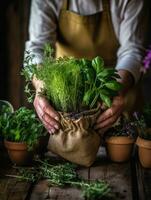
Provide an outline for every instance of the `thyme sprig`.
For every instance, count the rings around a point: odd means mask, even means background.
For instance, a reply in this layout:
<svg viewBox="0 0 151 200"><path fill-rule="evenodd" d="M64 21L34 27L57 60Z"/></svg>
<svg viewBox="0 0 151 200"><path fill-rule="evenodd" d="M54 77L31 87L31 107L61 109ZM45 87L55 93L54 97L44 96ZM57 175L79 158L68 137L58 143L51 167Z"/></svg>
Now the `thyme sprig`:
<svg viewBox="0 0 151 200"><path fill-rule="evenodd" d="M50 164L48 160L38 160L38 164L39 163L38 167L32 168L26 169L28 168L19 168L19 174L21 175L15 176L11 176L18 179L32 182L36 182L42 179L47 179L49 185L52 186L57 186L61 187L70 186L78 188L82 190L82 196L88 198L86 199L94 200L104 198L112 198L111 189L107 183L103 181L99 181L99 180L91 182L88 181L83 179L83 178L78 176L76 172L76 165L69 163L60 164L54 165Z"/></svg>

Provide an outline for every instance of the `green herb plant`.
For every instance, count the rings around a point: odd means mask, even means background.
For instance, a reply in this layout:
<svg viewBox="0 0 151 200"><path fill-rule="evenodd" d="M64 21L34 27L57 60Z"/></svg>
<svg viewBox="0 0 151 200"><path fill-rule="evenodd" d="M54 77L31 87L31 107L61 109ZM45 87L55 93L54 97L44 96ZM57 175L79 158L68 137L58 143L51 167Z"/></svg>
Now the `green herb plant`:
<svg viewBox="0 0 151 200"><path fill-rule="evenodd" d="M25 78L26 83L25 88L24 90L27 96L27 99L29 103L33 103L34 98L35 94L35 91L32 86L31 82L36 71L36 65L32 63L33 59L34 59L34 55L31 55L29 51L27 51L26 54L24 61L24 68L21 73L21 76L22 74Z"/></svg>
<svg viewBox="0 0 151 200"><path fill-rule="evenodd" d="M24 180L32 182L36 182L42 179L47 179L49 185L52 186L57 186L62 187L69 186L76 187L82 190L82 196L90 200L102 199L103 198L107 199L107 198L111 199L112 198L111 189L107 183L103 181L95 181L89 182L83 179L77 175L76 170L76 165L68 163L54 165L49 163L48 159L43 161L42 160L38 160L39 165L36 167L28 169L22 168L19 169L20 174L19 176L15 176L9 175L15 178L19 178L20 180Z"/></svg>
<svg viewBox="0 0 151 200"><path fill-rule="evenodd" d="M148 128L151 128L151 104L145 104L143 110L142 114L144 118L146 125Z"/></svg>
<svg viewBox="0 0 151 200"><path fill-rule="evenodd" d="M37 119L36 115L33 110L28 109L24 107L19 108L19 109L12 113L7 111L6 109L3 109L0 115L0 131L2 134L2 135L6 140L14 142L25 142L30 150L32 149L37 142L39 137L42 136L43 132L43 126L41 122Z"/></svg>
<svg viewBox="0 0 151 200"><path fill-rule="evenodd" d="M146 119L144 115L142 114L141 116L139 113L136 112L135 111L134 116L136 120L135 122L137 126L138 130L138 134L140 138L147 140L151 140L151 131L149 130L150 126L148 128L147 124L149 123L146 123ZM148 112L147 115L148 117ZM148 118L147 119L148 121Z"/></svg>
<svg viewBox="0 0 151 200"><path fill-rule="evenodd" d="M56 110L66 112L78 112L96 107L98 102L102 102L108 107L110 107L112 103L112 98L118 94L118 91L122 89L122 85L116 80L120 78L115 69L105 67L103 59L99 57L94 58L93 60L81 59L76 59L72 57L66 57L55 59L52 55L52 50L49 45L46 45L44 52L43 62L40 67L36 67L36 65L31 64L32 57L28 53L25 59L25 66L21 73L26 77L27 84L26 88L26 92L30 93L28 85L30 81L32 81L33 76L40 80L44 82L44 87L42 92L47 98L55 108Z"/></svg>
<svg viewBox="0 0 151 200"><path fill-rule="evenodd" d="M135 120L131 120L126 117L127 116L122 115L120 118L119 122L117 124L107 131L106 136L106 137L115 136L125 136L129 137L134 138L136 139L138 135L138 128L137 130L138 125L136 121Z"/></svg>

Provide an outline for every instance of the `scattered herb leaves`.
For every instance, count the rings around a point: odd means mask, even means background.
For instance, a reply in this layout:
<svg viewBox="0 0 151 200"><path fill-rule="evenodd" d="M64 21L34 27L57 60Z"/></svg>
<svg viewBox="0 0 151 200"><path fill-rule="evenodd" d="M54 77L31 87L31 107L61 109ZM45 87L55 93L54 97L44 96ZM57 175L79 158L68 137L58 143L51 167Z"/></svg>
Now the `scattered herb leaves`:
<svg viewBox="0 0 151 200"><path fill-rule="evenodd" d="M82 190L82 196L90 200L103 199L112 199L113 193L112 195L110 185L103 181L93 181L89 182L78 176L76 172L76 165L69 163L60 164L54 165L55 164L50 164L48 160L38 160L39 165L37 167L31 168L19 168L19 174L21 174L17 176L9 175L11 176L18 179L32 182L37 182L42 179L47 179L49 185L52 186L57 186L61 187L68 186L76 187Z"/></svg>

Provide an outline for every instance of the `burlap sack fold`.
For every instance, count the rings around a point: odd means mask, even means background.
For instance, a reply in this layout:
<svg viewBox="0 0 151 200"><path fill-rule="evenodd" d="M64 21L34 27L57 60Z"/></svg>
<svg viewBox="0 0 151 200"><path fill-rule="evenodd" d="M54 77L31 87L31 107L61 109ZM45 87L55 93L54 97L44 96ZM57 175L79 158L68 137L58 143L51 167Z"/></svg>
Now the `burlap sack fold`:
<svg viewBox="0 0 151 200"><path fill-rule="evenodd" d="M65 113L59 113L61 117L61 129L56 133L50 136L48 144L48 149L54 153L58 154L59 155L67 160L80 165L87 166L87 167L91 166L95 159L100 145L101 139L99 135L93 128L93 126L100 112L100 110L99 106L96 108L88 111L82 112L76 115L72 116L71 114Z"/></svg>

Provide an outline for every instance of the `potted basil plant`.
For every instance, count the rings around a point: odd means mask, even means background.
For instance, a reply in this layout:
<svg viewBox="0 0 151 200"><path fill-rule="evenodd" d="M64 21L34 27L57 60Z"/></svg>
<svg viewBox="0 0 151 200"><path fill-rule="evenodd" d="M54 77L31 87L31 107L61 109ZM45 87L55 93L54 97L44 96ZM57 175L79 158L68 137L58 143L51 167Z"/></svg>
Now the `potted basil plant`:
<svg viewBox="0 0 151 200"><path fill-rule="evenodd" d="M27 164L32 160L34 148L38 142L39 137L42 135L43 131L43 126L37 118L33 110L28 109L24 107L22 107L12 113L3 111L0 115L0 133L1 131L3 138L4 136L4 144L8 151L8 153L12 162L18 165L23 165Z"/></svg>
<svg viewBox="0 0 151 200"><path fill-rule="evenodd" d="M133 121L128 120L126 117L122 116L118 124L113 127L107 132L105 142L106 140L106 148L107 154L112 161L117 162L124 162L129 160L131 156L133 148L133 146L137 137L137 132L136 123Z"/></svg>
<svg viewBox="0 0 151 200"><path fill-rule="evenodd" d="M58 154L69 161L86 166L90 166L94 162L96 154L100 145L101 139L98 133L92 128L97 118L101 111L100 104L104 103L107 108L111 106L113 97L117 95L122 86L116 79L120 77L115 69L105 67L103 59L99 57L89 60L83 58L81 59L77 59L72 57L54 58L52 56L52 50L47 44L44 53L43 62L40 67L38 67L31 63L32 58L28 52L25 61L25 66L23 73L27 81L26 91L30 94L30 92L27 86L32 81L33 75L39 80L43 82L43 87L40 94L44 95L48 99L50 103L58 112L60 116L61 129L50 137L48 145L49 150Z"/></svg>

